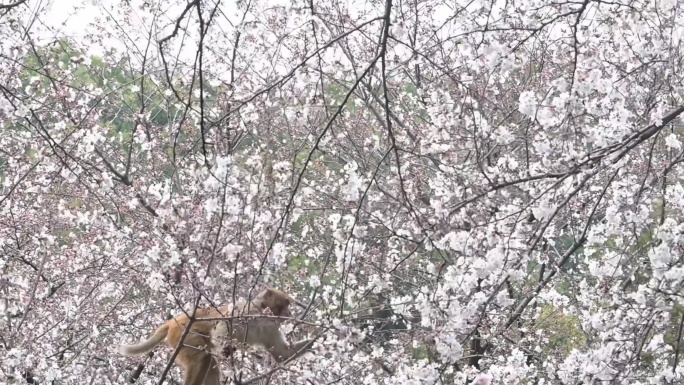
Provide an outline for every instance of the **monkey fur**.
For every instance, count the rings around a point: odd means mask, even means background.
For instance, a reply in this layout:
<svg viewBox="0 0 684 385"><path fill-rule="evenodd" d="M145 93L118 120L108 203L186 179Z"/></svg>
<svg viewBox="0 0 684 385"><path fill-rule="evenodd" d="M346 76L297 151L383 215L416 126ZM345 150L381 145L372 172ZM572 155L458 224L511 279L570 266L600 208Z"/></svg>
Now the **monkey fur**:
<svg viewBox="0 0 684 385"><path fill-rule="evenodd" d="M231 304L215 308L196 309L194 321L175 360L183 369L184 373L183 385L219 385L221 378L219 359L224 348L216 339L227 338L239 343L265 348L278 363L299 357L311 348L315 339L308 339L297 342L290 346L279 328L282 319L257 317L264 309L269 309L273 315L280 317L291 317L289 306L293 303L301 305L284 292L270 288L261 292L250 302L239 302L233 310ZM135 356L144 354L152 350L165 340L169 346L175 349L177 347L189 318L187 314L181 314L161 325L150 338L136 345L120 345L120 353L127 356ZM216 320L231 317L231 319ZM240 318L246 316L252 317Z"/></svg>

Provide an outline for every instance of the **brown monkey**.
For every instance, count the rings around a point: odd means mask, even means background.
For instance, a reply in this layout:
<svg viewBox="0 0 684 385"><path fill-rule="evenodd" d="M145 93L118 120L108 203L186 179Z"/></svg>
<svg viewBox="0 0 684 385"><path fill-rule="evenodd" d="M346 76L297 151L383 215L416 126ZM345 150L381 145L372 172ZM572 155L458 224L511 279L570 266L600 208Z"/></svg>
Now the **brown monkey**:
<svg viewBox="0 0 684 385"><path fill-rule="evenodd" d="M195 320L191 327L175 360L184 370L184 385L219 385L221 374L218 361L214 355L218 355L222 348L215 338L227 337L237 342L255 346L261 346L267 349L277 362L281 362L298 357L310 349L316 339L309 339L297 342L290 347L279 328L281 319L254 316L258 315L267 308L277 317L291 317L289 306L293 303L298 303L282 291L270 288L261 292L250 302L240 302L233 310L231 305L225 305L218 308L196 309ZM189 318L186 314L182 314L162 324L149 339L137 345L121 345L120 354L130 356L141 355L150 351L166 339L169 346L176 348ZM216 320L223 317L236 317L230 320Z"/></svg>

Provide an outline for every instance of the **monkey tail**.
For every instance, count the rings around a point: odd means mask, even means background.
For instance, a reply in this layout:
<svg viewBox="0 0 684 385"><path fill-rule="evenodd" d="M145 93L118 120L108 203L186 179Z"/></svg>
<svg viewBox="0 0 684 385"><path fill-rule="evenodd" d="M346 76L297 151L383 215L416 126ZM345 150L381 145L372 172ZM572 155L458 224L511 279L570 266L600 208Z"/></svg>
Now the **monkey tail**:
<svg viewBox="0 0 684 385"><path fill-rule="evenodd" d="M134 345L120 345L119 350L120 354L128 356L133 356L145 354L153 349L157 346L164 341L167 336L169 327L168 328L168 324L165 323L157 329L153 335L148 339L140 344Z"/></svg>

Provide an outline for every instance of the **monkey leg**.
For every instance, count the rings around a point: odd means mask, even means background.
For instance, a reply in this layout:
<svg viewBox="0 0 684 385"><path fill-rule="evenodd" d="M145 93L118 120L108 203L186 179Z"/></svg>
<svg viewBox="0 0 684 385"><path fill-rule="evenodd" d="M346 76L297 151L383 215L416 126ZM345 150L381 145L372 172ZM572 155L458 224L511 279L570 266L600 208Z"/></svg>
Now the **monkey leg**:
<svg viewBox="0 0 684 385"><path fill-rule="evenodd" d="M184 380L183 385L220 385L220 376L221 376L219 364L210 354L198 351L195 351L190 354L185 355L182 359L184 370Z"/></svg>

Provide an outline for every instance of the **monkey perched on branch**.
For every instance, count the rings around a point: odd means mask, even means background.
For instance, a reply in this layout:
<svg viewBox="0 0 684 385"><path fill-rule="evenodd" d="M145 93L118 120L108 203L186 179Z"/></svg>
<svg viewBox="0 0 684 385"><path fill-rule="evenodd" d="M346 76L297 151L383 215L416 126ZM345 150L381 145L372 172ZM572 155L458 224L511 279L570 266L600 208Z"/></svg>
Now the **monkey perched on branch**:
<svg viewBox="0 0 684 385"><path fill-rule="evenodd" d="M226 337L246 345L260 346L268 350L277 362L281 362L299 357L312 347L316 338L303 340L289 345L279 327L282 319L274 317L259 317L260 313L268 308L275 317L291 317L289 306L293 303L302 305L282 291L270 288L261 292L250 302L239 302L234 308L230 305L225 305L218 308L197 309L192 323L175 360L184 370L184 385L220 385L221 372L216 355L221 356L222 347L215 339ZM177 348L185 327L191 321L187 314L181 314L161 325L148 340L136 345L121 345L120 353L127 356L144 355L166 340L168 345Z"/></svg>

